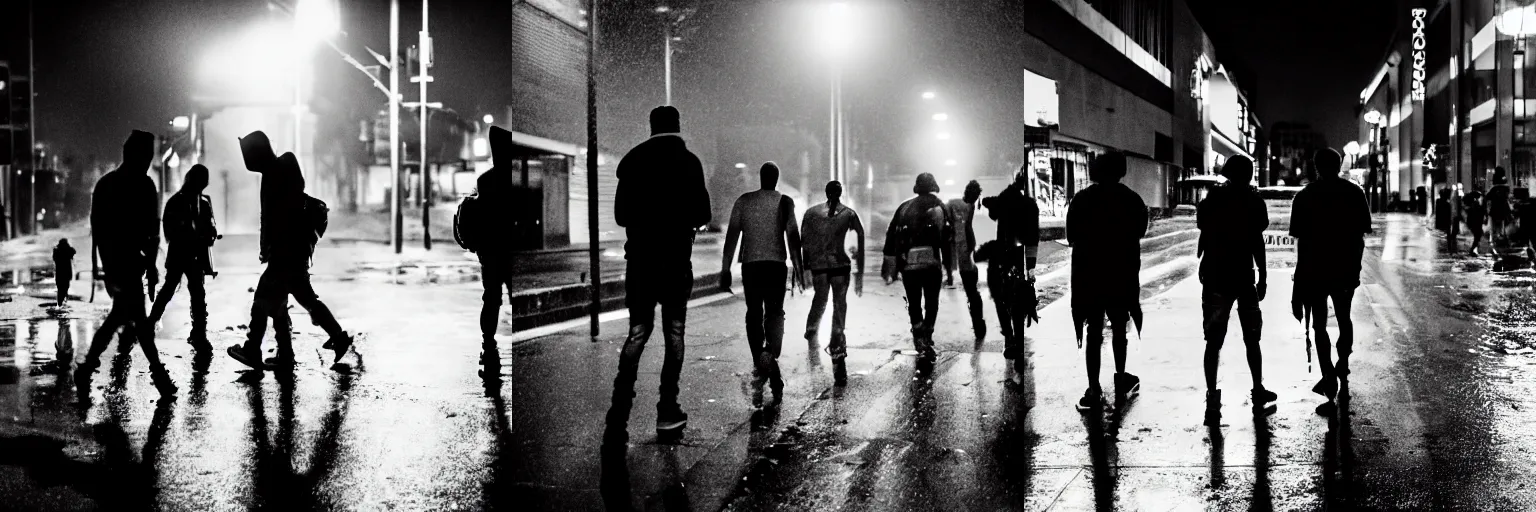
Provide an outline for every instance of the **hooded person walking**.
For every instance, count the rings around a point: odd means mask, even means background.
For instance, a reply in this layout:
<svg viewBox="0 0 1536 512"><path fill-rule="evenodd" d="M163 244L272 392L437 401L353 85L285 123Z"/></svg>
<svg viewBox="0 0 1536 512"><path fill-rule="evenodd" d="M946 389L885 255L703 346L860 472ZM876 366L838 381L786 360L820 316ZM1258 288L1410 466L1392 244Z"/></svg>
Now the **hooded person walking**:
<svg viewBox="0 0 1536 512"><path fill-rule="evenodd" d="M166 270L163 288L156 296L148 318L150 325L158 323L185 276L192 301L191 308L192 330L188 341L199 354L213 350L206 334L208 313L204 285L204 276L213 274L209 250L218 237L209 196L201 194L209 183L208 168L199 164L193 166L186 174L182 188L167 201L163 220L164 230L168 245L165 263Z"/></svg>
<svg viewBox="0 0 1536 512"><path fill-rule="evenodd" d="M938 299L942 281L942 273L950 253L947 249L953 242L953 225L944 202L936 196L940 189L936 180L931 173L922 173L917 176L913 191L917 196L902 203L894 214L886 235L882 268L882 276L889 285L899 274L905 288L908 313L919 364L919 371L929 371L937 356L932 338L938 310Z"/></svg>
<svg viewBox="0 0 1536 512"><path fill-rule="evenodd" d="M1066 223L1067 237L1072 248L1071 265L1071 306L1074 325L1080 346L1086 329L1087 345L1085 356L1089 386L1077 406L1081 410L1095 409L1104 404L1099 372L1106 317L1111 331L1115 367L1114 382L1117 399L1127 397L1139 390L1139 377L1126 372L1127 344L1127 321L1134 321L1139 332L1142 321L1142 313L1139 303L1140 240L1148 229L1146 205L1138 194L1119 181L1126 175L1126 158L1123 153L1111 152L1095 157L1088 171L1093 184L1076 194L1068 208Z"/></svg>

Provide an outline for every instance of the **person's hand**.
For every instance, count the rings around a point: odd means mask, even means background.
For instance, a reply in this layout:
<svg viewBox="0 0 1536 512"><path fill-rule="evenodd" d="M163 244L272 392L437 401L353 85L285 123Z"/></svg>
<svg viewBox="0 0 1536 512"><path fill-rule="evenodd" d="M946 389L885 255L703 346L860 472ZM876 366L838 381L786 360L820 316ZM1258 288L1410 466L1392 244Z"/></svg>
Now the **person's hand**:
<svg viewBox="0 0 1536 512"><path fill-rule="evenodd" d="M1266 297L1267 289L1267 281L1264 279L1260 279L1256 286L1256 300L1261 301Z"/></svg>
<svg viewBox="0 0 1536 512"><path fill-rule="evenodd" d="M897 264L896 257L892 256L887 256L883 258L881 272L882 279L887 286L895 281L897 269Z"/></svg>
<svg viewBox="0 0 1536 512"><path fill-rule="evenodd" d="M729 293L731 292L732 276L729 269L723 269L720 274L720 278L719 287L721 291Z"/></svg>
<svg viewBox="0 0 1536 512"><path fill-rule="evenodd" d="M806 270L802 273L802 277L801 286L804 288L810 288L810 283L814 283L814 273L810 270Z"/></svg>
<svg viewBox="0 0 1536 512"><path fill-rule="evenodd" d="M863 272L857 272L854 277L854 290L857 297L862 297L863 287L863 279L864 275Z"/></svg>

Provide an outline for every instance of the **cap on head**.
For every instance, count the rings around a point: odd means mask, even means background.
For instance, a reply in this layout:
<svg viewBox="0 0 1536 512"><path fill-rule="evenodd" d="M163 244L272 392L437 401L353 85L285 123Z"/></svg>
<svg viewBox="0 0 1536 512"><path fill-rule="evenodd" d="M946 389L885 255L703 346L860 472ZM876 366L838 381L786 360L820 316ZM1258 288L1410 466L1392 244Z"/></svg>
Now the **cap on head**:
<svg viewBox="0 0 1536 512"><path fill-rule="evenodd" d="M770 190L776 188L780 177L780 169L776 163L770 161L764 163L760 169L760 184L763 189Z"/></svg>
<svg viewBox="0 0 1536 512"><path fill-rule="evenodd" d="M843 193L843 185L838 181L834 180L828 182L825 187L825 193L829 201L839 199Z"/></svg>
<svg viewBox="0 0 1536 512"><path fill-rule="evenodd" d="M916 178L913 190L914 194L936 193L940 192L940 188L935 177L930 173L920 173Z"/></svg>
<svg viewBox="0 0 1536 512"><path fill-rule="evenodd" d="M1331 148L1323 148L1314 152L1313 159L1314 168L1320 177L1329 177L1338 175L1340 171L1342 163L1342 158L1338 152Z"/></svg>
<svg viewBox="0 0 1536 512"><path fill-rule="evenodd" d="M1221 175L1227 179L1229 183L1246 185L1252 181L1254 175L1253 162L1246 156L1238 155L1228 159L1221 170Z"/></svg>
<svg viewBox="0 0 1536 512"><path fill-rule="evenodd" d="M676 133L680 132L680 113L675 107L669 106L659 106L652 110L649 117L652 135L667 133Z"/></svg>
<svg viewBox="0 0 1536 512"><path fill-rule="evenodd" d="M189 169L184 178L183 184L183 188L194 191L200 191L206 188L209 183L210 176L207 167L201 164L196 164Z"/></svg>
<svg viewBox="0 0 1536 512"><path fill-rule="evenodd" d="M513 144L511 132L498 126L492 126L489 131L488 142L492 153L493 163L499 159L510 159L513 152Z"/></svg>
<svg viewBox="0 0 1536 512"><path fill-rule="evenodd" d="M125 164L131 164L148 166L153 157L155 139L153 134L138 130L133 130L123 145L123 159Z"/></svg>
<svg viewBox="0 0 1536 512"><path fill-rule="evenodd" d="M1111 151L1098 156L1091 162L1089 170L1090 180L1096 183L1117 183L1126 175L1126 158L1123 153L1116 151Z"/></svg>

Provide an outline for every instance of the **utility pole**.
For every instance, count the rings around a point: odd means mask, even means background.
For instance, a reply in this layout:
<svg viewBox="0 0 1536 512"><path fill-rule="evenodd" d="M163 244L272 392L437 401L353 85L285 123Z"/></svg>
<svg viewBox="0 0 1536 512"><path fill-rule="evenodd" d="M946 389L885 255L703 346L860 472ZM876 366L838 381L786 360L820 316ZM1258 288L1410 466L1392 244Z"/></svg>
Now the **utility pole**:
<svg viewBox="0 0 1536 512"><path fill-rule="evenodd" d="M389 95L390 155L391 174L393 179L391 204L392 222L391 230L395 253L401 253L403 242L402 197L401 188L402 182L400 170L400 127L399 112L400 108L399 79L400 60L399 55L399 0L391 0L390 17L390 53L391 57Z"/></svg>
<svg viewBox="0 0 1536 512"><path fill-rule="evenodd" d="M429 71L432 59L431 40L428 29L428 0L422 0L422 29L419 33L419 61L418 66L420 75L411 79L420 83L419 116L419 168L422 176L424 248L430 251L432 247L430 224L430 214L433 199L431 173L431 166L428 155L427 134L430 107L427 102L427 84L432 81Z"/></svg>
<svg viewBox="0 0 1536 512"><path fill-rule="evenodd" d="M664 63L665 85L665 105L672 106L672 100L672 27L673 23L669 17L665 22L664 27L664 46L665 58Z"/></svg>
<svg viewBox="0 0 1536 512"><path fill-rule="evenodd" d="M29 0L28 5L28 70L27 83L29 123L28 128L29 141L28 150L30 156L36 149L36 121L35 98L36 94L35 57L35 24L35 1ZM35 158L29 158L31 161L31 199L30 206L31 210L29 224L32 229L31 233L36 233L36 171L39 164Z"/></svg>
<svg viewBox="0 0 1536 512"><path fill-rule="evenodd" d="M589 45L587 59L587 152L586 156L587 178L587 198L590 271L590 302L589 309L592 337L595 342L600 332L599 314L601 309L601 271L599 258L598 217L598 180L597 176L599 160L596 94L597 90L595 57L598 40L598 18L597 14L598 0L591 0L588 11L588 25Z"/></svg>

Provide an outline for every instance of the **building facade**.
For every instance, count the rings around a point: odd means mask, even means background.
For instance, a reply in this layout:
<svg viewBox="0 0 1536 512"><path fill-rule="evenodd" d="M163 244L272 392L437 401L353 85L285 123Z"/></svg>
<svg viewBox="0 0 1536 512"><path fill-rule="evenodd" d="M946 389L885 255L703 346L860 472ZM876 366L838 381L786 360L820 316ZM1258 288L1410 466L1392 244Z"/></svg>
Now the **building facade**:
<svg viewBox="0 0 1536 512"><path fill-rule="evenodd" d="M1278 184L1283 183L1293 185L1299 184L1314 152L1319 149L1326 147L1325 139L1321 132L1304 123L1280 122L1274 124L1271 130L1269 140L1272 151L1271 159L1272 165L1272 183Z"/></svg>

